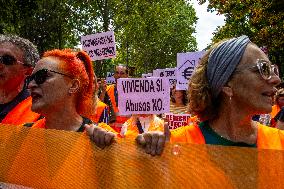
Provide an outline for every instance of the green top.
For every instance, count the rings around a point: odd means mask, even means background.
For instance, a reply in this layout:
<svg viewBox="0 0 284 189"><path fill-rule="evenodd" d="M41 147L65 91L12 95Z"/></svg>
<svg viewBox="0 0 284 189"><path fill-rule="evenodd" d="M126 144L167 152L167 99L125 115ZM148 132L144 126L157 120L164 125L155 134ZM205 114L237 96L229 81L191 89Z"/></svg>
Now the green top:
<svg viewBox="0 0 284 189"><path fill-rule="evenodd" d="M220 145L227 146L231 146L248 147L252 147L256 148L257 147L256 144L248 144L241 142L234 142L227 139L217 134L209 125L208 121L204 121L206 122L201 122L199 125L199 127L205 139L205 143L208 144Z"/></svg>

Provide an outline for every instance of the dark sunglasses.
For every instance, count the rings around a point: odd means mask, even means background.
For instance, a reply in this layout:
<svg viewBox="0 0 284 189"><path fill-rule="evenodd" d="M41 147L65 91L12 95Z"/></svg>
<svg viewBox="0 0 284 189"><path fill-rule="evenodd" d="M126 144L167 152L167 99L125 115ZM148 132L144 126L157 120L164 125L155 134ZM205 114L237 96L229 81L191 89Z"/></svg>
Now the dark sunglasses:
<svg viewBox="0 0 284 189"><path fill-rule="evenodd" d="M69 77L69 78L73 78L72 77L63 73L58 72L46 69L42 69L29 76L28 79L28 83L32 82L31 81L35 80L36 84L39 85L44 83L48 77L48 75L49 77L48 72L50 72L58 74Z"/></svg>
<svg viewBox="0 0 284 189"><path fill-rule="evenodd" d="M22 63L24 62L19 61L14 57L10 55L1 55L0 58L0 63L8 66L11 65L16 65L17 63L21 64L25 66L31 66L27 64Z"/></svg>

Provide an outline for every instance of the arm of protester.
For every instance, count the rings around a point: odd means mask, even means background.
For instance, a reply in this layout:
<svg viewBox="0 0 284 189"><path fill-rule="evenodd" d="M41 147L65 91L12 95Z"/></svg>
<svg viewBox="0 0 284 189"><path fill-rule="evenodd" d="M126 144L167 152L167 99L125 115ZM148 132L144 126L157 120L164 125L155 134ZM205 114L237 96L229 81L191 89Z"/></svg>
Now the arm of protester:
<svg viewBox="0 0 284 189"><path fill-rule="evenodd" d="M147 154L151 154L153 156L157 155L161 155L163 151L165 144L165 142L169 140L170 136L170 132L169 129L168 124L169 123L165 122L164 127L164 132L158 131L152 131L141 134L140 134L136 137L136 141L141 147L145 149L145 151Z"/></svg>
<svg viewBox="0 0 284 189"><path fill-rule="evenodd" d="M107 146L111 145L116 137L118 136L118 133L114 131L111 127L104 123L99 123L99 125L97 126L93 124L87 125L86 123L85 127L86 131L87 134L94 143L99 147L103 149Z"/></svg>
<svg viewBox="0 0 284 189"><path fill-rule="evenodd" d="M99 99L104 102L104 100L106 93L107 85L105 80L102 80L100 86L101 94L100 92Z"/></svg>

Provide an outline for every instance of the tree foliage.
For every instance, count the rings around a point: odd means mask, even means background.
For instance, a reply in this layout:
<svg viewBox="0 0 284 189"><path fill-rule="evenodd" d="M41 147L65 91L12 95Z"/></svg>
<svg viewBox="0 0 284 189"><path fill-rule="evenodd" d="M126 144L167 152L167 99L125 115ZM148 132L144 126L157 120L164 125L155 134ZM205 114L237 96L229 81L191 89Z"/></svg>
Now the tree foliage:
<svg viewBox="0 0 284 189"><path fill-rule="evenodd" d="M98 60L95 67L98 72L105 72L111 68L113 64L122 63L136 67L139 73L153 70L157 68L172 67L176 65L176 53L196 50L196 40L192 35L195 31L195 24L197 20L195 12L192 6L188 4L183 0L162 0L158 1L132 0L87 0L83 1L63 0L0 0L1 4L0 27L0 33L12 33L27 38L36 44L40 52L55 48L60 48L73 47L79 44L80 36L111 30L114 30L117 44L118 55L116 59L104 61L102 69L102 63Z"/></svg>
<svg viewBox="0 0 284 189"><path fill-rule="evenodd" d="M47 1L43 0L5 0L1 0L2 8L0 22L1 20L0 31L2 33L9 33L16 34L22 37L27 38L37 45L40 52L43 52L49 49L72 47L78 44L80 34L87 32L94 32L97 25L94 21L93 13L91 14L87 11L97 10L92 6L90 6L83 1L80 3L70 0L51 0Z"/></svg>
<svg viewBox="0 0 284 189"><path fill-rule="evenodd" d="M284 63L283 55L284 53L284 11L283 13L284 6L284 2L276 0L232 0L228 1L224 0L208 0L209 4L208 9L210 11L216 11L220 14L224 14L226 24L222 27L218 27L214 35L213 41L217 41L224 38L239 36L244 34L249 36L251 40L259 46L267 46L269 51L270 58L276 63L280 65L280 62ZM207 0L198 0L202 4Z"/></svg>
<svg viewBox="0 0 284 189"><path fill-rule="evenodd" d="M129 0L117 1L114 18L115 30L118 44L119 56L116 61L123 63L129 62L129 65L136 66L139 73L151 71L156 68L173 67L176 65L176 53L196 50L196 39L192 35L195 31L195 24L197 20L195 12L192 6L187 4L183 1L179 0L172 1L168 0L159 1Z"/></svg>

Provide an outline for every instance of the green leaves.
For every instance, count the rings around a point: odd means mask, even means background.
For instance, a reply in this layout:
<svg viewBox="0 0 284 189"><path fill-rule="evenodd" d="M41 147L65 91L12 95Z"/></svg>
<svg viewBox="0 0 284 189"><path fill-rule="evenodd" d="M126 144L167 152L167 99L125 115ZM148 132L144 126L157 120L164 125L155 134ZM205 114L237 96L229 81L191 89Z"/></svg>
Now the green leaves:
<svg viewBox="0 0 284 189"><path fill-rule="evenodd" d="M220 14L224 14L226 18L226 24L222 27L218 27L216 31L214 36L213 41L217 41L221 39L226 38L242 35L244 34L249 36L251 40L259 46L267 46L269 51L270 58L276 63L280 66L280 62L283 63L284 45L284 12L279 10L283 10L284 6L284 2L275 0L257 0L259 1L251 0L232 0L228 1L222 0L208 0L209 4L208 8L211 10L217 10ZM199 0L200 3L204 3L206 1Z"/></svg>
<svg viewBox="0 0 284 189"><path fill-rule="evenodd" d="M195 33L195 25L197 20L195 12L192 6L182 0L155 0L151 1L141 0L88 0L84 1L62 0L57 1L53 0L28 0L24 1L20 0L3 0L1 11L0 22L0 32L5 33L13 33L29 39L37 45L40 52L55 48L72 48L78 44L80 40L80 36L100 32L111 30L115 30L115 37L117 44L117 58L110 61L106 64L97 64L97 75L102 76L101 71L108 71L112 68L113 64L122 63L136 67L137 74L148 72L158 68L173 67L176 65L176 53L196 50L196 38L191 34Z"/></svg>
<svg viewBox="0 0 284 189"><path fill-rule="evenodd" d="M174 1L165 0L161 1L152 1L151 3L148 1L138 0L136 1L117 1L117 7L121 7L114 13L114 25L121 26L115 30L117 42L120 44L118 49L119 53L119 57L113 61L121 63L126 63L127 51L127 46L128 48L129 65L136 67L138 71L137 74L149 72L157 68L174 67L176 64L176 53L196 50L196 40L192 35L195 31L195 24L197 20L194 9L183 1L178 0Z"/></svg>

